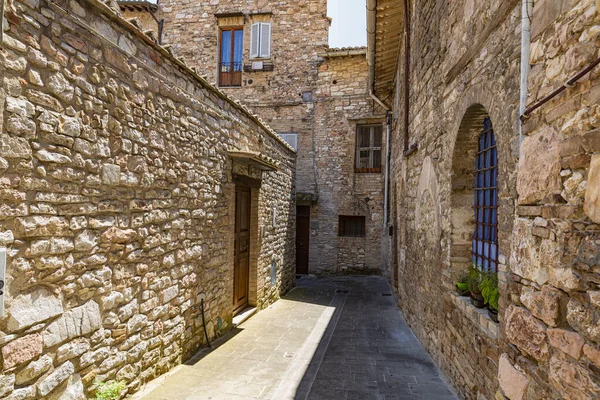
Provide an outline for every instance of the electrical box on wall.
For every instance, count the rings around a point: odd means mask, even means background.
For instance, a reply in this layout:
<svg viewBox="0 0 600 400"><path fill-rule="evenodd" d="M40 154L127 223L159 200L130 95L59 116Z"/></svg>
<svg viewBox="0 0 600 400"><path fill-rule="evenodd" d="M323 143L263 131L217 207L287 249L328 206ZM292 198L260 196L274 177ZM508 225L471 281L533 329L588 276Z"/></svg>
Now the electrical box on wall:
<svg viewBox="0 0 600 400"><path fill-rule="evenodd" d="M4 299L6 291L6 248L0 248L0 317L4 316Z"/></svg>

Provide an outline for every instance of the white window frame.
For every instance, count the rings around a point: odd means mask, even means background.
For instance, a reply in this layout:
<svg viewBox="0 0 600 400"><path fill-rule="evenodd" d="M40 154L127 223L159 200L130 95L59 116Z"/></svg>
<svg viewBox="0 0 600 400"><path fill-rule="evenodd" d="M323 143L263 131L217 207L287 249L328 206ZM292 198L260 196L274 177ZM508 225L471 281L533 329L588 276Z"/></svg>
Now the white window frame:
<svg viewBox="0 0 600 400"><path fill-rule="evenodd" d="M296 133L280 133L279 136L295 150L297 151L298 149L298 134Z"/></svg>
<svg viewBox="0 0 600 400"><path fill-rule="evenodd" d="M266 59L270 58L271 47L272 27L271 23L265 22L259 22L251 24L251 50L250 59ZM263 52L264 30L265 28L268 29L268 45L265 52ZM253 46L256 45L256 48Z"/></svg>

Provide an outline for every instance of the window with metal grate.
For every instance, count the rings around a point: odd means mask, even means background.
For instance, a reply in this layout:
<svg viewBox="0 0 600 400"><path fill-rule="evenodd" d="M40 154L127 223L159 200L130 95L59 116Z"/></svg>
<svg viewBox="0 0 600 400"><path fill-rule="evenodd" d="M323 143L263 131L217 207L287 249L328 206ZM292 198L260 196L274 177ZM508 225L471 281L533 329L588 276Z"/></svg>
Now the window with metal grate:
<svg viewBox="0 0 600 400"><path fill-rule="evenodd" d="M366 235L365 216L355 216L339 215L338 236L353 237L365 237Z"/></svg>
<svg viewBox="0 0 600 400"><path fill-rule="evenodd" d="M476 154L474 176L474 207L475 227L472 242L472 262L481 267L485 271L497 272L498 256L499 252L498 245L498 186L497 182L498 166L496 141L490 118L488 116L483 123L483 130L479 136L478 149Z"/></svg>

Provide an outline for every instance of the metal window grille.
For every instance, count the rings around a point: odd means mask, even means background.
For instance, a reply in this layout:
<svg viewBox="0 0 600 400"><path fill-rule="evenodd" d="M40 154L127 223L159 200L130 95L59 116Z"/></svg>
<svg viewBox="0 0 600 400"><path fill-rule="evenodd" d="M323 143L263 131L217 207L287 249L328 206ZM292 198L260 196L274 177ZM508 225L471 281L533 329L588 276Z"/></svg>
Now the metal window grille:
<svg viewBox="0 0 600 400"><path fill-rule="evenodd" d="M490 118L486 118L483 123L483 128L478 141L478 149L475 160L474 183L474 206L475 226L472 243L472 260L476 265L481 266L483 270L497 272L498 256L498 191L497 178L498 166L496 142Z"/></svg>
<svg viewBox="0 0 600 400"><path fill-rule="evenodd" d="M377 173L381 172L382 149L382 125L359 125L357 128L356 151L356 157L355 172L362 173Z"/></svg>
<svg viewBox="0 0 600 400"><path fill-rule="evenodd" d="M366 235L365 216L349 216L339 215L338 236L353 237L365 237Z"/></svg>

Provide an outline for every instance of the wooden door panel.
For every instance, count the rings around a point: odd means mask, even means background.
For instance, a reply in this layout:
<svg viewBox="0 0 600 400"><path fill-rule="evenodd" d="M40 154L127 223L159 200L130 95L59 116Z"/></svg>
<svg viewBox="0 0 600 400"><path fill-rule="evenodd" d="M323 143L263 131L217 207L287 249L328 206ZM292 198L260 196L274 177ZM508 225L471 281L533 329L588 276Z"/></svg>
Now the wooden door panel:
<svg viewBox="0 0 600 400"><path fill-rule="evenodd" d="M309 252L310 228L310 206L297 206L297 221L296 244L296 272L299 274L308 274Z"/></svg>
<svg viewBox="0 0 600 400"><path fill-rule="evenodd" d="M251 199L251 192L249 188L237 186L236 191L235 231L235 238L234 243L235 247L234 254L234 294L233 299L234 313L241 310L248 304L249 286L249 271L250 249L250 221Z"/></svg>

